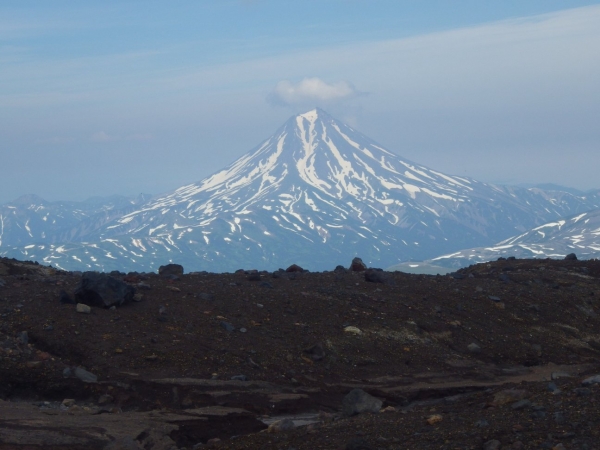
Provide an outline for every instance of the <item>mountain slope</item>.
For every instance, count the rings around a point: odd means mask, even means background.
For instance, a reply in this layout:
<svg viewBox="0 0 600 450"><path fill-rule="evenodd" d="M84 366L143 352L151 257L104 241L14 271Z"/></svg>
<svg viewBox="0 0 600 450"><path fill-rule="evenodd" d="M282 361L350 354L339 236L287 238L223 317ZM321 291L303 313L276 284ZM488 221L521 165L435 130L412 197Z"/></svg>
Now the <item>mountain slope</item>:
<svg viewBox="0 0 600 450"><path fill-rule="evenodd" d="M241 267L275 268L296 262L313 270L332 268L359 254L369 265L384 266L413 259L421 260L463 248L487 245L556 218L600 207L598 195L578 196L565 192L495 186L464 177L449 176L403 159L317 108L293 117L263 143L221 171L199 182L185 186L148 202L135 210L86 234L84 238L63 245L35 246L9 252L68 268L83 266L101 269L153 270L159 265L169 261L181 262L193 270L231 271Z"/></svg>
<svg viewBox="0 0 600 450"><path fill-rule="evenodd" d="M0 248L24 245L75 241L85 236L91 231L116 218L120 217L134 209L136 205L144 204L151 196L140 194L136 199L123 196L113 196L105 198L93 198L80 202L47 201L37 195L24 195L13 201L0 206Z"/></svg>

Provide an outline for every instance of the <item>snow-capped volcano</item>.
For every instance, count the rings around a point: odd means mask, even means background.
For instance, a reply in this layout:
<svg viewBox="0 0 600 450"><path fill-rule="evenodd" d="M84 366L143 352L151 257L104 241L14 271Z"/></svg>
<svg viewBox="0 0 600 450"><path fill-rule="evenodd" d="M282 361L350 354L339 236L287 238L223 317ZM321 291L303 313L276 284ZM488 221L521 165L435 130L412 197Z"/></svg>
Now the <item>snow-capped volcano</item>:
<svg viewBox="0 0 600 450"><path fill-rule="evenodd" d="M230 271L240 267L274 268L297 262L313 270L331 268L359 254L369 265L386 267L400 261L421 260L455 250L490 244L551 220L600 206L599 197L579 197L568 193L494 186L463 177L449 176L403 159L318 108L291 118L270 138L223 170L199 182L182 187L164 196L160 196L86 236L85 242L40 250L32 247L28 255L61 266L74 257L77 264L108 270L114 267L149 271L170 260L183 263L193 270Z"/></svg>

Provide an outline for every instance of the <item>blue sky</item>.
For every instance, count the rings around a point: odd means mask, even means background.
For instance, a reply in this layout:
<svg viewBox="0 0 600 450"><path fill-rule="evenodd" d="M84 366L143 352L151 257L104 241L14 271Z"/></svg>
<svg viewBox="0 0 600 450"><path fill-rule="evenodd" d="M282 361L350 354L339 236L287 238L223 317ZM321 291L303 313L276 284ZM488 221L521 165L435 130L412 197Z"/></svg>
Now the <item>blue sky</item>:
<svg viewBox="0 0 600 450"><path fill-rule="evenodd" d="M209 175L257 145L293 114L318 105L404 157L442 171L498 183L553 182L583 189L600 188L597 175L600 155L600 3L589 1L468 1L334 0L94 1L5 1L0 2L0 203L33 192L48 199L83 199L93 195L161 193Z"/></svg>

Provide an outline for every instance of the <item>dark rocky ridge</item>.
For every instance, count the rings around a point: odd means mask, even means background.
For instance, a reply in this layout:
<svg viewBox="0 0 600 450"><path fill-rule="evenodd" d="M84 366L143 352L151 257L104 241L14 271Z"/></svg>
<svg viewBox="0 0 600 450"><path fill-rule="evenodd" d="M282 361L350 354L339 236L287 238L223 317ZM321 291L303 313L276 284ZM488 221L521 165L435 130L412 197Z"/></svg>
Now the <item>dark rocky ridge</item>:
<svg viewBox="0 0 600 450"><path fill-rule="evenodd" d="M173 279L151 274L111 274L138 289L143 296L116 309L92 308L90 314L76 313L76 305L60 303L61 291L72 294L82 276L34 264L0 259L0 397L0 411L15 411L14 415L0 414L0 449L34 446L54 429L55 448L108 448L116 442L147 448L189 448L213 438L221 438L220 448L272 449L359 448L480 448L495 440L505 448L594 448L598 441L600 390L598 384L581 385L586 376L600 374L600 261L514 260L475 265L446 277L388 273L383 283L365 281L365 273L338 269L334 272L253 272L255 281L249 281L249 271L233 274L187 273ZM382 400L385 413L340 417L343 396L357 387ZM315 412L313 425L276 433L246 434L261 428L256 418ZM500 392L512 386L525 391L524 396L503 405ZM75 406L59 406L64 399L74 399ZM60 432L74 439L68 447ZM44 427L36 427L35 420L44 420ZM86 372L98 376L95 383Z"/></svg>

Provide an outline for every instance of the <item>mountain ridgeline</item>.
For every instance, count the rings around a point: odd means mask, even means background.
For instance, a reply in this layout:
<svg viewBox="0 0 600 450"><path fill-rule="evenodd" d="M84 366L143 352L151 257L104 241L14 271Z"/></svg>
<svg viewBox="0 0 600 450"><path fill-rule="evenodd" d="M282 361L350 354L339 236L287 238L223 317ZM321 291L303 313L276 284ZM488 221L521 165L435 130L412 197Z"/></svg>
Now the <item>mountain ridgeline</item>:
<svg viewBox="0 0 600 450"><path fill-rule="evenodd" d="M198 182L146 201L132 201L124 209L112 208L111 213L101 212L96 223L93 215L84 217L85 224L70 219L41 231L44 220L36 220L37 233L16 233L31 225L19 222L18 206L4 206L0 211L0 253L6 256L36 260L69 270L102 270L151 271L170 261L182 263L188 270L222 272L243 268L275 269L295 263L311 270L328 270L359 255L369 266L386 267L405 261L424 260L463 249L488 246L559 218L585 212L600 207L599 193L580 195L563 191L491 185L464 177L450 176L404 159L318 109L291 118L268 139L224 169ZM29 213L43 218L43 205Z"/></svg>

